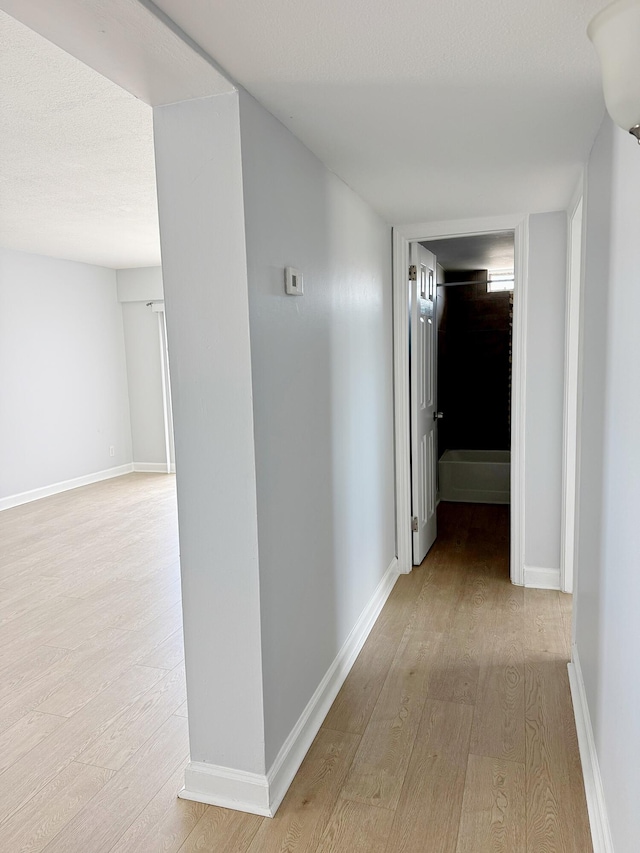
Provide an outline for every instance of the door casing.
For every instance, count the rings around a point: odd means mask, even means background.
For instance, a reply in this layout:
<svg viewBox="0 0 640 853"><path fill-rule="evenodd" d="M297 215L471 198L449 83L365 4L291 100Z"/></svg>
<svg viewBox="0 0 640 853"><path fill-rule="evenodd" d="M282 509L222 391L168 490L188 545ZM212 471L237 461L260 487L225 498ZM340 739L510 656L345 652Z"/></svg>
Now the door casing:
<svg viewBox="0 0 640 853"><path fill-rule="evenodd" d="M525 214L402 225L393 228L393 298L395 442L396 534L398 566L401 573L409 573L412 569L411 499L409 377L408 300L409 246L410 242L468 236L510 230L514 231L514 273L515 277L512 352L511 452L510 559L510 577L513 584L524 585L524 469L525 445L526 312L527 302L529 217Z"/></svg>
<svg viewBox="0 0 640 853"><path fill-rule="evenodd" d="M578 509L577 505L579 472L579 452L581 421L581 401L582 305L584 255L585 207L584 203L583 182L580 182L568 213L567 289L566 300L565 332L564 415L562 506L560 587L563 592L573 593L575 581L574 576Z"/></svg>

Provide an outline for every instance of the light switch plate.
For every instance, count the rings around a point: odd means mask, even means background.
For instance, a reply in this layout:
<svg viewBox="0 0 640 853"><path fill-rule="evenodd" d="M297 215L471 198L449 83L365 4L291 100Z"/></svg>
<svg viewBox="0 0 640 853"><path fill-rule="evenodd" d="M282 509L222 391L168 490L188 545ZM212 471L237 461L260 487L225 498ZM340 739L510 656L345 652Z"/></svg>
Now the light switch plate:
<svg viewBox="0 0 640 853"><path fill-rule="evenodd" d="M285 267L285 290L286 294L296 296L303 295L303 277L300 271L292 267Z"/></svg>

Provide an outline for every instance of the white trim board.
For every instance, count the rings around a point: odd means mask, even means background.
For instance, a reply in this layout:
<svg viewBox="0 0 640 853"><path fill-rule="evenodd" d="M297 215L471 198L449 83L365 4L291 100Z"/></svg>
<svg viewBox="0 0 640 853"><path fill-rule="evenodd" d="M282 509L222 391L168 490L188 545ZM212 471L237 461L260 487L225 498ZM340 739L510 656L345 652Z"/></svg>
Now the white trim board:
<svg viewBox="0 0 640 853"><path fill-rule="evenodd" d="M584 255L584 225L585 211L583 185L582 179L577 186L576 195L568 211L567 272L565 335L563 440L561 553L561 588L564 592L573 593L576 532L577 489L581 422L581 362L583 313L582 306Z"/></svg>
<svg viewBox="0 0 640 853"><path fill-rule="evenodd" d="M178 794L182 798L266 816L274 816L339 691L348 675L399 575L397 559L394 558L378 585L373 595L286 740L266 775L254 774L192 761L185 770L185 788Z"/></svg>
<svg viewBox="0 0 640 853"><path fill-rule="evenodd" d="M510 230L514 231L515 253L515 275L512 359L511 478L511 527L510 576L513 584L524 585L524 485L525 439L526 324L528 267L529 218L527 214L421 223L393 227L393 320L394 342L394 389L396 484L396 535L398 564L400 573L409 573L412 569L409 385L408 292L409 242L458 237Z"/></svg>
<svg viewBox="0 0 640 853"><path fill-rule="evenodd" d="M552 590L560 590L560 569L528 566L524 565L524 586L528 588L532 588Z"/></svg>
<svg viewBox="0 0 640 853"><path fill-rule="evenodd" d="M139 473L175 473L175 463L171 463L169 472L168 472L166 463L157 463L135 462L133 464L133 471Z"/></svg>
<svg viewBox="0 0 640 853"><path fill-rule="evenodd" d="M276 813L270 805L268 776L264 775L240 771L217 765L191 761L185 770L185 787L177 794L180 798L269 817Z"/></svg>
<svg viewBox="0 0 640 853"><path fill-rule="evenodd" d="M44 498L56 494L108 479L124 475L134 471L133 462L123 465L49 485L0 499L0 511Z"/></svg>
<svg viewBox="0 0 640 853"><path fill-rule="evenodd" d="M614 853L614 851L602 781L587 700L577 647L574 644L572 652L572 662L568 664L568 671L585 789L594 853Z"/></svg>

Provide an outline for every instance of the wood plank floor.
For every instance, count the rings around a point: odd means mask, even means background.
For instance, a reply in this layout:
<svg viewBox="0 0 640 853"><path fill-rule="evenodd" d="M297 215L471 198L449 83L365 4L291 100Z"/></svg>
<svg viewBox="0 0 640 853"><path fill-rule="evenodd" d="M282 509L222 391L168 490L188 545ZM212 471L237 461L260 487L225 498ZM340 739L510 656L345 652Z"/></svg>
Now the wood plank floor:
<svg viewBox="0 0 640 853"><path fill-rule="evenodd" d="M176 799L189 753L181 633L179 569L173 476L135 474L47 498L0 514L0 850L57 853L401 853L592 853L566 667L570 646L570 596L513 587L508 580L508 511L502 507L442 504L439 508L439 539L421 567L400 578L275 818L270 820Z"/></svg>

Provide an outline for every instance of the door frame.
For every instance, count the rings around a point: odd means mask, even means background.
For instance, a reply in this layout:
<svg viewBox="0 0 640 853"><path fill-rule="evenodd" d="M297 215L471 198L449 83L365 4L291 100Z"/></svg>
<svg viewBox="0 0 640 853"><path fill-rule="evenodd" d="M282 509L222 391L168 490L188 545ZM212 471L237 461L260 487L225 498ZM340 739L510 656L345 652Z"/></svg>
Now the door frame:
<svg viewBox="0 0 640 853"><path fill-rule="evenodd" d="M396 537L398 568L401 573L409 573L412 569L410 434L410 416L408 300L409 243L417 241L461 237L510 230L514 232L514 297L512 351L510 552L510 577L513 584L524 585L524 471L525 449L526 313L527 305L529 216L525 214L471 219L420 223L396 226L392 229L393 251L393 331L396 515Z"/></svg>
<svg viewBox="0 0 640 853"><path fill-rule="evenodd" d="M564 398L562 496L560 591L572 593L575 585L575 550L578 510L579 455L581 424L581 373L583 338L583 288L586 214L583 179L580 179L567 213L567 282L565 330ZM574 259L574 243L578 229L580 241L577 268Z"/></svg>

